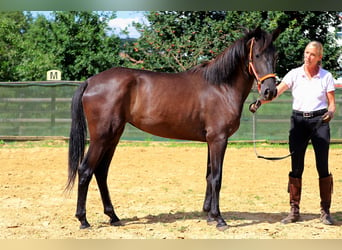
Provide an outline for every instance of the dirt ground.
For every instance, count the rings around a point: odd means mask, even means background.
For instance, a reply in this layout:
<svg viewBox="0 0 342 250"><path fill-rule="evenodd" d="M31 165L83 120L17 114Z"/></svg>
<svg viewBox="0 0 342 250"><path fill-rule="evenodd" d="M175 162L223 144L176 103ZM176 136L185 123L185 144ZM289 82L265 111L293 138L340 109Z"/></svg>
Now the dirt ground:
<svg viewBox="0 0 342 250"><path fill-rule="evenodd" d="M113 227L108 224L108 217L104 215L99 193L94 178L90 186L87 207L87 215L92 228L80 231L78 221L74 216L76 204L76 186L70 195L63 192L67 178L67 145L63 142L54 141L45 144L37 143L18 143L15 147L6 144L0 145L0 239L7 239L317 239L342 239L342 149L331 149L330 158L330 169L334 176L334 191L331 211L336 223L333 227L319 223L319 193L317 175L315 168L313 151L309 148L306 158L306 166L303 178L303 186L301 208L302 221L285 226L279 222L289 211L288 196L286 189L290 160L268 161L256 158L252 147L228 146L225 160L220 202L221 211L230 228L223 232L206 224L206 216L201 212L205 190L205 170L207 150L205 146L161 143L144 143L138 144L120 143L111 165L108 181L112 199L117 214L125 225L120 227ZM264 148L260 146L258 150L260 154L278 156L287 154L287 148Z"/></svg>

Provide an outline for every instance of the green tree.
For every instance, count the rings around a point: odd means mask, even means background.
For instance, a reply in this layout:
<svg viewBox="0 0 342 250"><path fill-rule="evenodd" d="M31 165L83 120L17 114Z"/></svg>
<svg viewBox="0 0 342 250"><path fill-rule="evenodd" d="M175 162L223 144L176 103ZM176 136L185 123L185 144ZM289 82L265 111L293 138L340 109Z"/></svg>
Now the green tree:
<svg viewBox="0 0 342 250"><path fill-rule="evenodd" d="M226 16L226 12L220 11L201 11L197 12L191 11L160 11L158 12L151 12L147 17L149 25L136 24L137 29L142 33L141 38L130 46L127 46L126 52L129 56L128 58L132 61L133 67L139 67L159 71L176 72L185 70L203 61L208 60L216 56L236 38L240 30L238 28L231 32L226 32L230 28L224 21Z"/></svg>
<svg viewBox="0 0 342 250"><path fill-rule="evenodd" d="M111 31L108 25L108 21L116 16L114 12L98 12L58 11L51 13L49 17L43 15L33 18L30 12L6 12L0 16L0 79L3 81L25 81L32 80L37 81L46 79L46 71L52 69L57 69L62 71L62 76L63 80L84 80L90 76L100 72L120 63L119 53L120 43L120 39L115 35Z"/></svg>
<svg viewBox="0 0 342 250"><path fill-rule="evenodd" d="M19 79L19 74L17 71L17 67L20 63L21 59L21 53L20 45L22 41L23 36L28 28L28 18L21 12L1 12L0 15L0 81L17 80Z"/></svg>
<svg viewBox="0 0 342 250"><path fill-rule="evenodd" d="M142 36L136 41L130 44L126 44L125 50L126 56L129 60L132 67L143 68L160 71L176 72L185 70L205 60L210 60L219 54L235 40L242 36L242 27L250 29L260 26L270 32L279 26L283 27L284 31L275 43L279 53L279 59L276 72L282 77L290 69L298 66L302 63L303 51L306 44L311 40L318 40L322 42L325 48L323 66L334 72L339 71L337 59L341 52L341 48L337 46L333 33L327 31L329 27L336 27L339 23L338 12L294 12L272 11L160 11L148 13L147 18L150 25L135 24Z"/></svg>
<svg viewBox="0 0 342 250"><path fill-rule="evenodd" d="M57 68L61 68L55 64L56 55L53 52L52 48L57 46L55 42L51 36L51 30L52 24L44 15L39 15L36 19L29 18L30 22L27 31L23 34L21 42L18 45L20 51L21 57L19 61L21 63L15 67L18 74L18 76L16 80L25 81L46 80L46 71ZM31 16L29 12L25 15Z"/></svg>
<svg viewBox="0 0 342 250"><path fill-rule="evenodd" d="M277 65L277 73L281 76L283 76L292 68L300 66L303 62L304 49L308 42L313 40L320 41L324 47L323 67L329 70L336 76L338 71L341 70L338 62L338 58L342 52L342 48L336 43L336 36L333 32L329 31L329 28L334 27L336 28L341 22L339 16L339 12L332 12L316 11L312 12L308 11L302 12L270 12L270 19L275 19L278 26L279 22L288 26L275 42L279 53L279 61Z"/></svg>
<svg viewBox="0 0 342 250"><path fill-rule="evenodd" d="M55 65L61 69L63 73L63 78L69 80L81 80L111 67L119 63L119 50L120 40L117 36L109 35L108 21L116 16L112 13L84 12L71 11L69 12L53 12L53 21L51 27L51 36L55 46L51 47L51 51L55 56Z"/></svg>

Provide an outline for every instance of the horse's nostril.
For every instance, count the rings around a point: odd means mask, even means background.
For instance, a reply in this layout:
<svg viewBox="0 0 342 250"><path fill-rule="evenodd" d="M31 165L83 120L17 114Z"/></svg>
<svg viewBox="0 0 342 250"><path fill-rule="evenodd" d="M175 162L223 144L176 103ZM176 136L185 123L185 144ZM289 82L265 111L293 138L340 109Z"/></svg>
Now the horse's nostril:
<svg viewBox="0 0 342 250"><path fill-rule="evenodd" d="M270 90L269 89L265 89L264 93L265 99L268 99L270 94Z"/></svg>
<svg viewBox="0 0 342 250"><path fill-rule="evenodd" d="M269 88L265 89L264 94L265 101L266 100L271 100L277 96L277 89L276 89L273 91L271 91Z"/></svg>

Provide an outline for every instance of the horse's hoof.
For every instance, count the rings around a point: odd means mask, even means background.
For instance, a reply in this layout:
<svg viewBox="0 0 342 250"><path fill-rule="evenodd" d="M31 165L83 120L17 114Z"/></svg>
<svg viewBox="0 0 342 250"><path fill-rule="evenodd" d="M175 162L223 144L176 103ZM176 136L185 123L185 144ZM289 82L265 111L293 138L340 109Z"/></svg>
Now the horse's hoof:
<svg viewBox="0 0 342 250"><path fill-rule="evenodd" d="M218 224L217 224L216 228L220 231L226 231L224 230L228 229L228 225L226 224L220 224L222 225Z"/></svg>
<svg viewBox="0 0 342 250"><path fill-rule="evenodd" d="M80 225L80 229L85 229L90 228L90 224L89 223L85 223Z"/></svg>
<svg viewBox="0 0 342 250"><path fill-rule="evenodd" d="M116 221L110 222L111 227L112 226L123 226L124 224L119 220L120 221Z"/></svg>
<svg viewBox="0 0 342 250"><path fill-rule="evenodd" d="M211 225L209 226L213 225L217 225L217 221L213 218L208 218L207 221L207 225Z"/></svg>

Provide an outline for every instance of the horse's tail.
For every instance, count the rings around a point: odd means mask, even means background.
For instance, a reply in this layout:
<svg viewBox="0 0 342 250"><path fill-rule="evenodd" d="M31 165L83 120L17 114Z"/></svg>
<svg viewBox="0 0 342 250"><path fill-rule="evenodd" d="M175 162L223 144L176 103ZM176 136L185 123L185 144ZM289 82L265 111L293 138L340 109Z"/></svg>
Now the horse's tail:
<svg viewBox="0 0 342 250"><path fill-rule="evenodd" d="M69 141L68 172L68 180L66 190L70 190L73 188L76 176L77 170L84 157L85 148L87 133L87 126L84 113L82 102L82 97L84 92L87 87L88 83L84 81L80 86L73 95L71 107L71 125Z"/></svg>

